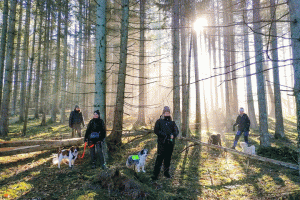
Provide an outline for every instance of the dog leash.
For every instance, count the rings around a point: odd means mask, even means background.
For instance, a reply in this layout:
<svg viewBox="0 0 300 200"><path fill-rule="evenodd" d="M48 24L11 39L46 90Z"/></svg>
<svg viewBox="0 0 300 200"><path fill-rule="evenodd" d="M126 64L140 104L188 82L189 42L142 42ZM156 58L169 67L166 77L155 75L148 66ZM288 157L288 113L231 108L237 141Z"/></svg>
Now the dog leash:
<svg viewBox="0 0 300 200"><path fill-rule="evenodd" d="M87 142L85 142L84 149L83 153L81 158L84 158L86 148Z"/></svg>

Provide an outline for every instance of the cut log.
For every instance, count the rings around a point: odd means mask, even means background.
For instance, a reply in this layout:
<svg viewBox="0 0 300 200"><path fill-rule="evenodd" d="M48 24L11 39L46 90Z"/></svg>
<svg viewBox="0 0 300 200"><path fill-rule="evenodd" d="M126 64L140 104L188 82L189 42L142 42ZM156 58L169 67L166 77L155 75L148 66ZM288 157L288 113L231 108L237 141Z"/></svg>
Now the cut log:
<svg viewBox="0 0 300 200"><path fill-rule="evenodd" d="M258 160L260 161L267 162L278 165L286 167L292 169L298 170L299 168L299 166L295 164L284 162L268 158L259 156L257 155L248 154L243 152L238 151L233 149L220 146L215 145L202 142L201 141L184 138L182 139L184 140L195 143L196 144L207 146L207 147L221 150L242 156L247 157L251 159Z"/></svg>
<svg viewBox="0 0 300 200"><path fill-rule="evenodd" d="M79 140L83 141L83 138L70 138L72 139L56 140L35 140L17 141L9 141L1 142L0 140L0 148L11 147L25 146L40 145L45 145L59 142L63 142L64 143L68 141L75 141Z"/></svg>
<svg viewBox="0 0 300 200"><path fill-rule="evenodd" d="M5 156L9 156L13 155L26 153L53 149L66 146L72 146L79 145L83 144L83 138L74 138L76 139L59 140L53 141L50 143L43 145L25 146L16 147L12 149L11 150L11 146L9 149L5 148L1 149L0 147L0 157Z"/></svg>

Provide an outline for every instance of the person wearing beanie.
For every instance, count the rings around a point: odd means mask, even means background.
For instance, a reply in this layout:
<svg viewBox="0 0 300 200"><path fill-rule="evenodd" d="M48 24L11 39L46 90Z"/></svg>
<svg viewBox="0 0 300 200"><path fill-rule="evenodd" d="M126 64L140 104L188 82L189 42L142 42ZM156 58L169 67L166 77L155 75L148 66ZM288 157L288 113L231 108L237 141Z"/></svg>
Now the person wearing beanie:
<svg viewBox="0 0 300 200"><path fill-rule="evenodd" d="M164 176L168 178L171 178L169 171L172 153L174 148L175 143L175 139L179 133L178 128L175 122L171 120L170 112L170 108L167 106L165 106L162 113L161 118L156 121L154 129L154 132L157 136L157 141L158 145L157 148L157 156L154 168L153 177L152 175L152 180L157 180L161 169L162 163L163 163Z"/></svg>
<svg viewBox="0 0 300 200"><path fill-rule="evenodd" d="M100 112L101 111L97 110L93 112L93 117L88 123L84 141L87 142L90 149L91 158L92 168L95 168L96 166L97 157L100 157L99 158L102 169L106 169L105 157L103 152L104 142L106 135L106 129L104 121L100 118ZM96 151L98 155L99 156L96 156Z"/></svg>
<svg viewBox="0 0 300 200"><path fill-rule="evenodd" d="M250 120L248 116L244 112L244 108L241 107L239 110L239 114L236 120L236 122L233 126L233 131L235 131L235 126L238 125L238 130L235 137L234 143L232 147L232 149L236 149L235 148L240 137L243 132L244 134L244 138L245 142L249 145L248 140L250 124Z"/></svg>
<svg viewBox="0 0 300 200"><path fill-rule="evenodd" d="M74 110L70 113L69 122L69 127L72 128L72 138L76 137L75 136L75 132L77 132L79 138L80 136L81 138L81 124L83 127L85 126L83 116L79 106L77 105L76 104Z"/></svg>

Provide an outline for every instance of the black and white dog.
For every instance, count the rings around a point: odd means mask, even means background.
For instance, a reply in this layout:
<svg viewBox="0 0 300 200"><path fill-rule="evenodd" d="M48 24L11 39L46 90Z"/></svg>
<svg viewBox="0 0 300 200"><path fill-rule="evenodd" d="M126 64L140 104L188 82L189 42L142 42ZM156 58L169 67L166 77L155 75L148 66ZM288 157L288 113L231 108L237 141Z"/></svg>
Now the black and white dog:
<svg viewBox="0 0 300 200"><path fill-rule="evenodd" d="M69 163L69 167L72 168L74 165L75 160L76 160L78 155L79 147L71 147L70 149L64 150L59 150L58 154L56 154L56 155L53 159L53 164L58 164L58 168L60 168L60 163L61 163L63 159L68 159Z"/></svg>
<svg viewBox="0 0 300 200"><path fill-rule="evenodd" d="M142 169L143 170L141 171L146 172L144 168L145 168L146 160L148 154L148 150L146 149L144 149L137 154L139 155L130 155L127 160L126 162L126 166L129 168L133 166L137 171L138 172L140 172L141 167Z"/></svg>

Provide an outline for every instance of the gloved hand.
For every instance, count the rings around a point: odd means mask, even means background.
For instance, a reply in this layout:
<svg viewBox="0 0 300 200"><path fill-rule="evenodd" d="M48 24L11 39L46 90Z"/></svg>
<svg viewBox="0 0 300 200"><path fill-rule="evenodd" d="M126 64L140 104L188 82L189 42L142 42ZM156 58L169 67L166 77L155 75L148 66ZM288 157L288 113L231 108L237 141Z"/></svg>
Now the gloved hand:
<svg viewBox="0 0 300 200"><path fill-rule="evenodd" d="M88 140L87 138L84 138L84 143L89 141Z"/></svg>

